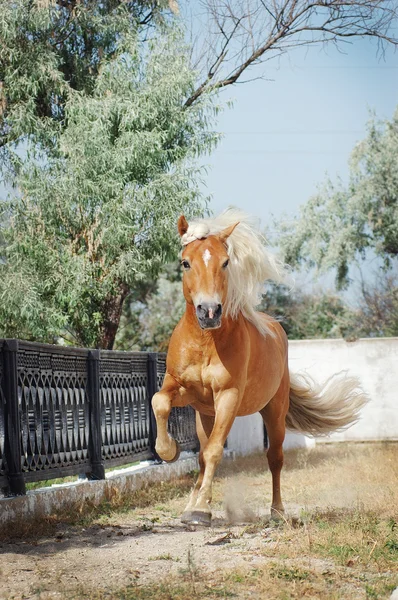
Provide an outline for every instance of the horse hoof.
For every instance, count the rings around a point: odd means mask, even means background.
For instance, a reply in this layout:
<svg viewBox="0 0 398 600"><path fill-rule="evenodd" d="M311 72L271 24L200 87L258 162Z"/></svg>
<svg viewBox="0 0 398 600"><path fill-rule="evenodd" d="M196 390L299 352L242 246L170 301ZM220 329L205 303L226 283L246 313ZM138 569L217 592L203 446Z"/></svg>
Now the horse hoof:
<svg viewBox="0 0 398 600"><path fill-rule="evenodd" d="M183 513L181 519L182 523L189 525L199 525L207 527L211 527L211 513L200 511L187 511Z"/></svg>
<svg viewBox="0 0 398 600"><path fill-rule="evenodd" d="M174 457L170 460L165 460L165 462L169 463L173 463L177 461L179 459L181 451L180 447L177 441L173 440L175 441L176 449L176 453Z"/></svg>
<svg viewBox="0 0 398 600"><path fill-rule="evenodd" d="M273 508L271 508L271 521L278 523L281 523L286 521L286 520L284 513L284 509L280 510Z"/></svg>

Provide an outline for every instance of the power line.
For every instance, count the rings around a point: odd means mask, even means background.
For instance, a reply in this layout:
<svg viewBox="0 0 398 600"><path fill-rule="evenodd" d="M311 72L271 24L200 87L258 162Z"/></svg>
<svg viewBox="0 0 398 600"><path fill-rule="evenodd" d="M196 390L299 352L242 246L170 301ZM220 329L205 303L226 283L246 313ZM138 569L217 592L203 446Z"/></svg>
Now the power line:
<svg viewBox="0 0 398 600"><path fill-rule="evenodd" d="M289 150L274 150L266 151L268 150L254 151L225 151L219 150L218 152L222 154L239 155L298 155L296 154L303 155L341 155L341 152L337 151L323 151Z"/></svg>
<svg viewBox="0 0 398 600"><path fill-rule="evenodd" d="M226 135L364 135L364 130L316 130L312 131L304 130L284 130L280 130L250 131L227 131L223 133Z"/></svg>
<svg viewBox="0 0 398 600"><path fill-rule="evenodd" d="M295 65L290 67L269 67L265 70L281 71L286 70L292 71L311 70L315 69L316 70L322 69L323 70L333 69L334 70L394 70L398 69L398 65L334 65L325 65L299 66Z"/></svg>

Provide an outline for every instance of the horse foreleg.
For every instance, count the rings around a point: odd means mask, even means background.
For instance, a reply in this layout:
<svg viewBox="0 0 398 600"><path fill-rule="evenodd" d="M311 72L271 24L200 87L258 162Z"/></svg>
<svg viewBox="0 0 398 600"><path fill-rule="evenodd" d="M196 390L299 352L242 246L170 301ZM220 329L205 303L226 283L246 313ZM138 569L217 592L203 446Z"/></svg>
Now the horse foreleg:
<svg viewBox="0 0 398 600"><path fill-rule="evenodd" d="M168 419L170 414L173 403L173 399L176 394L176 390L172 388L163 388L152 397L152 406L157 425L157 436L155 446L155 450L162 460L169 462L173 462L178 459L180 452L178 444L169 434L167 430Z"/></svg>
<svg viewBox="0 0 398 600"><path fill-rule="evenodd" d="M228 390L218 394L215 402L216 414L213 428L203 451L202 457L204 468L201 484L197 494L196 504L191 508L191 513L184 513L184 521L193 524L211 525L211 510L210 505L212 497L212 484L216 469L223 455L223 450L226 439L234 421L238 407L238 395L237 390Z"/></svg>
<svg viewBox="0 0 398 600"><path fill-rule="evenodd" d="M183 523L189 523L191 518L191 513L197 501L198 493L201 487L203 480L205 468L205 463L203 454L208 442L209 437L213 429L215 419L214 416L210 416L202 414L196 411L196 431L200 443L199 462L200 472L190 496L189 501L185 509L181 519Z"/></svg>
<svg viewBox="0 0 398 600"><path fill-rule="evenodd" d="M272 477L272 494L271 517L275 519L281 519L284 513L284 507L282 501L281 494L280 477L284 459L282 446L285 436L285 419L289 404L289 390L290 388L288 374L282 381L281 385L274 397L260 412L263 418L267 431L269 443L267 454L268 462Z"/></svg>

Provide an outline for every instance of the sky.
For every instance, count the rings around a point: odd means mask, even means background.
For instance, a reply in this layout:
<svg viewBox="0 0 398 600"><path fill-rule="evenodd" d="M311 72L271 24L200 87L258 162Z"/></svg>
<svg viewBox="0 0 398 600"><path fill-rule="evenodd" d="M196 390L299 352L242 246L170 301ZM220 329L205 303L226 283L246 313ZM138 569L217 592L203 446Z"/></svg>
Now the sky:
<svg viewBox="0 0 398 600"><path fill-rule="evenodd" d="M372 110L382 119L391 118L398 103L398 52L387 46L384 57L377 56L377 44L369 39L353 39L352 43L343 43L341 53L333 46L292 50L286 56L247 72L247 79L264 74L265 78L227 87L220 95L220 101L226 105L214 128L224 136L215 151L203 160L208 172L204 177L203 194L211 196L209 208L215 215L232 204L261 219L261 224L278 236L273 224L273 217L291 219L325 179L327 174L334 180L339 176L347 181L349 156L356 143L366 136L366 125ZM328 287L333 286L333 276L326 279ZM231 109L226 106L228 99L234 101Z"/></svg>
<svg viewBox="0 0 398 600"><path fill-rule="evenodd" d="M266 69L260 69L268 80L258 80L226 88L221 96L221 100L233 99L233 109L225 108L216 127L224 136L216 151L205 161L209 168L205 180L204 191L212 196L210 208L216 214L231 204L261 218L263 226L270 225L272 215L278 218L284 214L291 219L324 180L327 173L333 180L339 175L347 181L349 156L356 143L366 136L366 126L372 109L380 119L391 118L398 103L398 53L388 48L384 58L377 56L377 45L368 40L357 40L350 44L344 44L344 54L331 47L326 50L313 48L307 51L300 49L291 52L278 63L269 63ZM261 73L253 71L250 76Z"/></svg>

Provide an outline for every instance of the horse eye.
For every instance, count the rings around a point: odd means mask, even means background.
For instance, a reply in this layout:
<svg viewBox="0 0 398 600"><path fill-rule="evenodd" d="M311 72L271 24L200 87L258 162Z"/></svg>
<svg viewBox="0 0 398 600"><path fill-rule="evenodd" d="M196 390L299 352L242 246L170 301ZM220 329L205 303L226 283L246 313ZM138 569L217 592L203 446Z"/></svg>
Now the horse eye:
<svg viewBox="0 0 398 600"><path fill-rule="evenodd" d="M185 269L189 269L190 267L190 265L188 261L187 260L183 260L181 263L183 268Z"/></svg>
<svg viewBox="0 0 398 600"><path fill-rule="evenodd" d="M229 259L227 259L222 266L223 270L224 269L228 266L229 262Z"/></svg>

